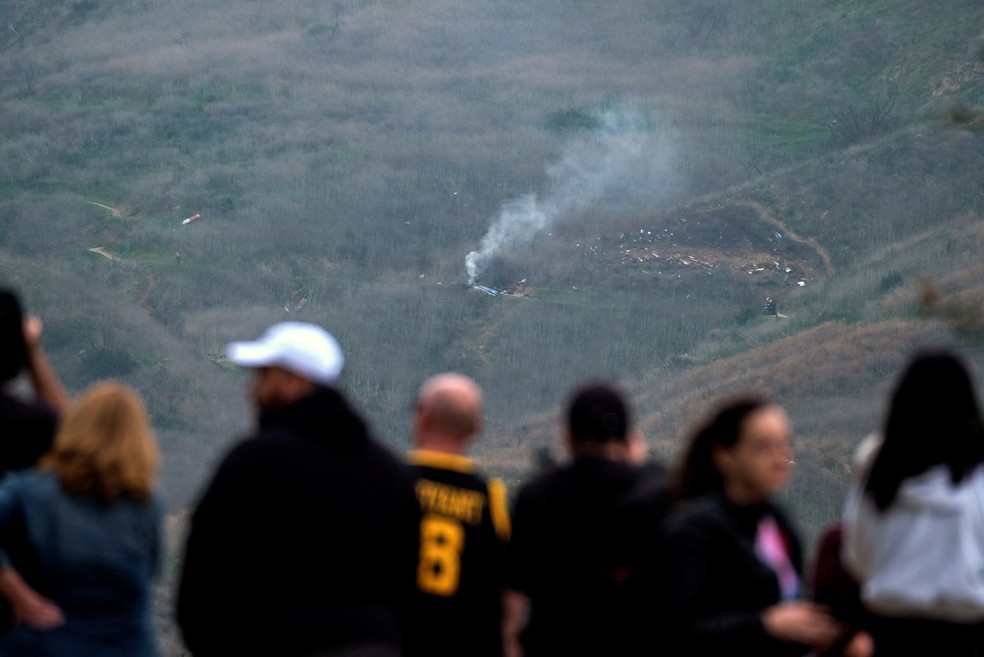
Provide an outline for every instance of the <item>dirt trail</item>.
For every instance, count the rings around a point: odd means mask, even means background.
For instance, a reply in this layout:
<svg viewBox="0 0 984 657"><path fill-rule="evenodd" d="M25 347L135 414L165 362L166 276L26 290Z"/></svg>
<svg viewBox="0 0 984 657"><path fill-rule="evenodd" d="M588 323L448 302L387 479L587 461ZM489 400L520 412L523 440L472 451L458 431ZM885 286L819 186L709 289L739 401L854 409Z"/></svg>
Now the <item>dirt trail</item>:
<svg viewBox="0 0 984 657"><path fill-rule="evenodd" d="M111 207L97 202L87 200L86 203L98 206L105 209L109 211L113 217L122 217L122 209L118 208Z"/></svg>
<svg viewBox="0 0 984 657"><path fill-rule="evenodd" d="M116 256L108 252L102 247L95 247L87 249L88 251L99 254L112 261L117 262L122 262L122 260Z"/></svg>
<svg viewBox="0 0 984 657"><path fill-rule="evenodd" d="M829 252L812 238L805 238L800 236L790 229L782 222L770 214L768 208L756 201L737 201L732 205L747 207L752 209L759 213L761 219L777 228L783 235L792 240L808 246L816 252L823 262L827 275L832 276L835 272Z"/></svg>

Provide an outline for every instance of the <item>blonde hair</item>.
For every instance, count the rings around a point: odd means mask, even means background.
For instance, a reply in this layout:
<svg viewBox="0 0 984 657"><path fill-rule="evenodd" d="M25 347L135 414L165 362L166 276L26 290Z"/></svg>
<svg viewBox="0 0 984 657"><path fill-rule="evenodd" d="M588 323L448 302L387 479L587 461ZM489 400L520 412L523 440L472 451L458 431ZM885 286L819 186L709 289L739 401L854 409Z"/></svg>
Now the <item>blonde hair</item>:
<svg viewBox="0 0 984 657"><path fill-rule="evenodd" d="M95 496L106 502L112 502L124 492L145 503L151 497L160 463L160 455L144 404L136 392L118 382L106 381L92 386L82 394L63 420L51 450L39 462L39 469L54 472L67 491L78 496Z"/></svg>

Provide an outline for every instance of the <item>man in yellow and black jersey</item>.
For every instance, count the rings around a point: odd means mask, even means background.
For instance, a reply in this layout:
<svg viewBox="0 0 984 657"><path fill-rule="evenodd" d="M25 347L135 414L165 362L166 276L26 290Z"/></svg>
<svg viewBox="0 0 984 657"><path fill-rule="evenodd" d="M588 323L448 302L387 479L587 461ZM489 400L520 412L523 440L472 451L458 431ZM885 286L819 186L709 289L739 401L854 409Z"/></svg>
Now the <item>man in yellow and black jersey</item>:
<svg viewBox="0 0 984 657"><path fill-rule="evenodd" d="M420 557L417 574L418 601L411 639L411 656L446 657L500 657L502 650L501 631L505 549L510 534L510 520L504 483L496 478L487 478L476 471L473 461L465 455L468 448L481 432L483 424L482 395L476 383L464 375L449 373L435 376L425 382L419 391L413 421L415 447L408 460L418 476L416 490L423 514L420 529Z"/></svg>

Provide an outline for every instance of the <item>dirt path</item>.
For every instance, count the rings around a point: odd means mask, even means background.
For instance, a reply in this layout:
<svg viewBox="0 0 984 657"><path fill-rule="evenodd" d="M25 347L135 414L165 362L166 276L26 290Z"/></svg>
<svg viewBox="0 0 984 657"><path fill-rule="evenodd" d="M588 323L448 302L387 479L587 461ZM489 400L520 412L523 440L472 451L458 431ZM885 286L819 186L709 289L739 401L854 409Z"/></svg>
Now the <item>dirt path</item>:
<svg viewBox="0 0 984 657"><path fill-rule="evenodd" d="M86 200L86 203L98 206L105 209L109 211L113 217L122 217L122 210L118 208L114 208L100 203Z"/></svg>
<svg viewBox="0 0 984 657"><path fill-rule="evenodd" d="M108 252L102 247L95 247L88 249L88 251L99 254L112 261L117 262L123 262L121 259Z"/></svg>
<svg viewBox="0 0 984 657"><path fill-rule="evenodd" d="M748 207L758 212L761 219L777 228L782 235L796 242L807 245L817 253L822 260L828 276L832 276L835 272L829 252L812 238L805 238L800 236L790 229L782 222L770 214L768 209L761 203L754 201L737 201L732 205Z"/></svg>

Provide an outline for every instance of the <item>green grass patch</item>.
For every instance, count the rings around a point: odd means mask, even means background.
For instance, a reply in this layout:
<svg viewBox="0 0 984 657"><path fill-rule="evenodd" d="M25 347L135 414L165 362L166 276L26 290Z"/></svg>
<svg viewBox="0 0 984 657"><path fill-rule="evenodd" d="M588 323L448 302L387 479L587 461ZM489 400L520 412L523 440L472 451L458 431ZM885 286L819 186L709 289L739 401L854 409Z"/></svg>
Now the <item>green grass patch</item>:
<svg viewBox="0 0 984 657"><path fill-rule="evenodd" d="M751 153L759 152L772 153L779 151L791 156L805 156L816 152L830 143L830 132L818 122L781 118L773 118L749 123L741 130L740 139Z"/></svg>

